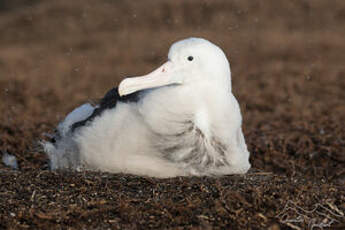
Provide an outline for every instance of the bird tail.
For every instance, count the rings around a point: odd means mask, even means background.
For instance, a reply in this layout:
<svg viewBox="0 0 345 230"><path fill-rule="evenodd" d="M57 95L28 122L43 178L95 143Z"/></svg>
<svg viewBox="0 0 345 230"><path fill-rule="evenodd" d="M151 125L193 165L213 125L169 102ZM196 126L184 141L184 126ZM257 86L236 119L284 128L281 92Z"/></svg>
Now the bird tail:
<svg viewBox="0 0 345 230"><path fill-rule="evenodd" d="M49 165L51 170L64 169L70 169L79 171L81 167L80 158L79 152L76 144L73 140L65 138L63 138L57 142L53 143L49 141L40 141L40 144L43 150L47 155L49 159Z"/></svg>
<svg viewBox="0 0 345 230"><path fill-rule="evenodd" d="M86 103L78 107L68 114L62 122L60 122L56 129L54 134L45 134L49 140L42 141L38 142L42 149L47 155L49 159L50 170L65 169L74 169L78 170L80 167L80 156L77 145L73 137L74 134L72 129L72 125L87 118L94 111L95 107L88 103Z"/></svg>

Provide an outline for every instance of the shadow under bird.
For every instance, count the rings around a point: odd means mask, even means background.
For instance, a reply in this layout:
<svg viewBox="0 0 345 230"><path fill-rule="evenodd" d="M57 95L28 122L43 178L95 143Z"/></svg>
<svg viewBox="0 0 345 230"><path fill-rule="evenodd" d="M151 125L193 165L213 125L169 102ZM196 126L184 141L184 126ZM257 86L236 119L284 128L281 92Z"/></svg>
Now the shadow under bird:
<svg viewBox="0 0 345 230"><path fill-rule="evenodd" d="M231 73L228 61L223 51L217 46L203 38L189 38L175 43L170 48L167 62L152 72L143 76L127 78L122 81L118 87L110 90L96 107L87 103L73 110L58 126L55 133L50 141L43 141L42 145L49 158L51 169L95 170L119 173L126 173L156 177L192 176L211 176L246 173L250 167L249 155L241 127L242 119L239 105L231 90Z"/></svg>

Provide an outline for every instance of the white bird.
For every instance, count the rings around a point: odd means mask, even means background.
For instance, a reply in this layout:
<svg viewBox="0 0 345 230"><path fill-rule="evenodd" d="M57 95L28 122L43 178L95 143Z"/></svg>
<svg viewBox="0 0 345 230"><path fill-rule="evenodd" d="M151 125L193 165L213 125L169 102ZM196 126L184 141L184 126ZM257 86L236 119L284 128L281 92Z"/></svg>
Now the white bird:
<svg viewBox="0 0 345 230"><path fill-rule="evenodd" d="M249 155L241 127L242 119L238 103L231 91L231 75L229 63L224 53L219 47L204 39L198 38L189 38L174 43L169 50L168 61L156 70L144 76L127 78L122 81L118 87L109 91L97 106L93 106L87 103L75 109L58 125L55 135L51 141L42 142L44 149L50 160L51 169L94 170L160 177L191 176L238 174L246 173L250 167Z"/></svg>

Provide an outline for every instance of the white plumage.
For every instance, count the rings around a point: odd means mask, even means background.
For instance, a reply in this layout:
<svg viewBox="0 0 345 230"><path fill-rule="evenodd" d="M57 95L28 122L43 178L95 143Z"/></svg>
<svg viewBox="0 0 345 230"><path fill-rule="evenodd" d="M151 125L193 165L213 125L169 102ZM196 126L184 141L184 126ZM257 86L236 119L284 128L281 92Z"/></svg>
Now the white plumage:
<svg viewBox="0 0 345 230"><path fill-rule="evenodd" d="M241 128L242 119L238 103L231 91L231 76L230 67L226 57L220 48L208 41L200 38L189 38L173 44L169 51L168 61L156 70L145 76L123 79L118 89L109 92L98 106L94 107L89 104L85 104L71 112L59 125L53 142L43 142L43 146L49 157L51 169L84 169L127 173L157 177L167 177L197 175L245 174L250 167L249 156Z"/></svg>

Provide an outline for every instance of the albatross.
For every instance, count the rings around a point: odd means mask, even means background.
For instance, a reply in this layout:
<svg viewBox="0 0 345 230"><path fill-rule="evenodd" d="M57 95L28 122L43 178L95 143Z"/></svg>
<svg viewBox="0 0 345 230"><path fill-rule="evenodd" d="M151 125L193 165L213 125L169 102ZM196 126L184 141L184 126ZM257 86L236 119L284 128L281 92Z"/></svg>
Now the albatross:
<svg viewBox="0 0 345 230"><path fill-rule="evenodd" d="M111 89L97 105L92 105L88 103L81 105L68 114L64 120L59 123L51 139L42 142L43 147L48 156L51 169L82 170L91 170L131 174L163 178L181 176L216 176L232 174L245 174L250 167L249 154L241 128L242 118L239 105L231 90L231 75L230 66L225 54L218 46L202 38L188 38L174 43L169 50L167 61L161 66L147 75L126 78L115 88Z"/></svg>

